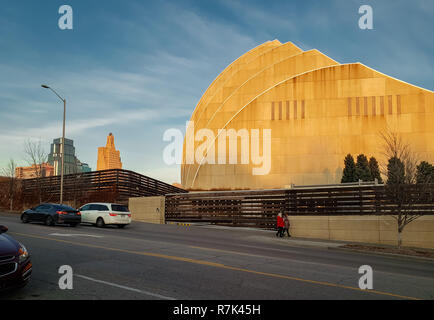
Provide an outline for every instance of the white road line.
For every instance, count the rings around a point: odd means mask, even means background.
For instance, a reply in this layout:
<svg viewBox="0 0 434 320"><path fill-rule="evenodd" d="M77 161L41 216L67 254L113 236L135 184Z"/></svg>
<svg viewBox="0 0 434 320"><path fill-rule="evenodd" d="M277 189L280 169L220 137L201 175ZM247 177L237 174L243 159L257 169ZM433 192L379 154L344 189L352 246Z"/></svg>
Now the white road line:
<svg viewBox="0 0 434 320"><path fill-rule="evenodd" d="M176 298L170 297L165 296L150 292L133 288L121 285L120 285L105 281L96 279L89 277L77 274L74 275L74 276L99 283L100 283L115 287L131 291L144 294L158 298L168 300L176 300Z"/></svg>
<svg viewBox="0 0 434 320"><path fill-rule="evenodd" d="M55 236L68 237L80 236L91 237L98 238L102 238L103 236L94 235L88 234L72 234L56 233L51 233L47 235Z"/></svg>

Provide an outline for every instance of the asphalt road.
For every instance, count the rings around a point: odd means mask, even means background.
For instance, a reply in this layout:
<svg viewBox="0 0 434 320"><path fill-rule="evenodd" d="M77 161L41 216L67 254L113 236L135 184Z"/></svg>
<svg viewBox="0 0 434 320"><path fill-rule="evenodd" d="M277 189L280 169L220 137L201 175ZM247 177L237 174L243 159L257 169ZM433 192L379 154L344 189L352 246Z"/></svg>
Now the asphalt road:
<svg viewBox="0 0 434 320"><path fill-rule="evenodd" d="M193 226L157 225L135 222L123 229L109 227L101 229L83 225L74 228L63 226L50 227L38 224L22 224L17 215L0 214L0 223L9 227L8 234L23 243L31 254L33 265L33 276L27 287L0 297L6 299L147 299L250 300L263 299L267 300L322 299L434 299L434 261L367 254L330 249L328 243L318 245L286 238L279 239L270 231ZM358 285L361 275L357 271L361 265L370 265L373 270L373 290L360 290ZM70 265L73 271L73 289L60 289L58 283L61 276L58 271L61 265Z"/></svg>

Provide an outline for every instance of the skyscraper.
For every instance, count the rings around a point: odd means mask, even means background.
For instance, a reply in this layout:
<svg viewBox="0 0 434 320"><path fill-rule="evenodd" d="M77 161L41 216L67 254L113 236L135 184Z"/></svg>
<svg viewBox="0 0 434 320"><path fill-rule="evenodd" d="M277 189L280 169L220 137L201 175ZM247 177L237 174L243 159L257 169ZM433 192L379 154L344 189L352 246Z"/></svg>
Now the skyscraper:
<svg viewBox="0 0 434 320"><path fill-rule="evenodd" d="M83 163L76 157L75 152L75 148L73 144L73 140L65 138L65 151L64 170L64 174L70 174L91 171L87 164ZM48 163L54 167L54 175L61 175L61 138L56 138L58 139L54 139L50 149L50 153L48 156Z"/></svg>
<svg viewBox="0 0 434 320"><path fill-rule="evenodd" d="M111 132L107 137L107 142L105 147L98 147L98 153L97 170L118 169L122 169L122 164L119 151L115 149L114 137Z"/></svg>

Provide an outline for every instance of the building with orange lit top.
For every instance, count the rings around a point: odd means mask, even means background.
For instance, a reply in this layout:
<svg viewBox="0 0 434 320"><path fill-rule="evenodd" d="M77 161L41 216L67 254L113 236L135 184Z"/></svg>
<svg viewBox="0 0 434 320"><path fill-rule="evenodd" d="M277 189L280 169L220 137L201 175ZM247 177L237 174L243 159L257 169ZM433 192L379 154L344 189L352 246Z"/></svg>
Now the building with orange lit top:
<svg viewBox="0 0 434 320"><path fill-rule="evenodd" d="M107 137L107 142L105 147L98 147L98 151L97 170L122 169L122 164L119 151L115 149L114 138L111 132Z"/></svg>

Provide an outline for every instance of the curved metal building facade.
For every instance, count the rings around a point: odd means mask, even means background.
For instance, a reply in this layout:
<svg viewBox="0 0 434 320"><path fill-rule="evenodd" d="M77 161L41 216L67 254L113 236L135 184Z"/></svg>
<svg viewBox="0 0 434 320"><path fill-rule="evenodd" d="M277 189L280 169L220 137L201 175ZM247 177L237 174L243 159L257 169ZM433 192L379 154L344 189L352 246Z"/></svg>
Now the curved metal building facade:
<svg viewBox="0 0 434 320"><path fill-rule="evenodd" d="M340 64L317 50L304 51L291 43L282 44L275 40L263 44L246 53L226 68L212 83L203 95L192 114L190 126L195 132L206 129L214 134L197 138L189 145L185 140L181 170L182 185L189 190L216 190L284 188L292 184L301 185L339 183L342 175L344 157L349 153L355 156L361 153L381 159L382 142L379 133L386 128L401 135L403 139L411 144L414 150L422 160L434 162L434 93L382 74L360 63ZM235 162L228 159L228 144L219 147L218 138L222 131L231 129L239 133L243 130L252 135L252 129L258 129L260 133L265 129L271 129L270 167L266 174L256 175L252 173L258 166L252 159L253 142L249 140L246 148L242 148L242 141L245 137L238 138L237 151L238 158ZM259 154L265 153L264 142L259 148ZM209 160L215 156L215 163Z"/></svg>

